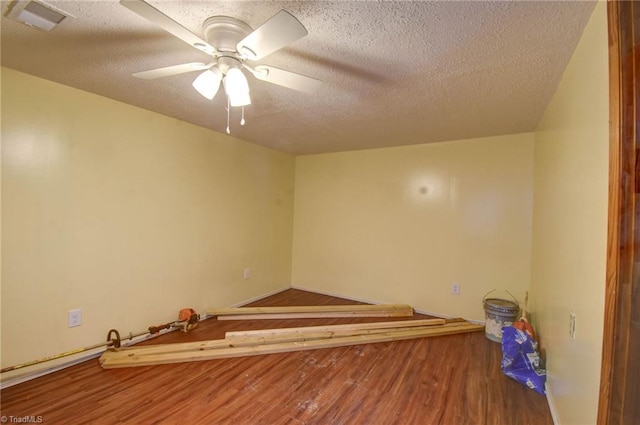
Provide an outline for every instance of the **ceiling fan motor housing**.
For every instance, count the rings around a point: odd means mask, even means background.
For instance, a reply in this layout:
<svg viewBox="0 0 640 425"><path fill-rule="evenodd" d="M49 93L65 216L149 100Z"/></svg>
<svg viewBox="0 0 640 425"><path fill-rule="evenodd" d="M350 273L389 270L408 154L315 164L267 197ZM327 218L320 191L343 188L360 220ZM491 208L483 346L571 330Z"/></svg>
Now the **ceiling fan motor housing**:
<svg viewBox="0 0 640 425"><path fill-rule="evenodd" d="M236 52L236 45L254 30L248 24L238 19L226 16L213 16L206 19L203 24L203 30L206 41L213 46L219 51L226 52Z"/></svg>

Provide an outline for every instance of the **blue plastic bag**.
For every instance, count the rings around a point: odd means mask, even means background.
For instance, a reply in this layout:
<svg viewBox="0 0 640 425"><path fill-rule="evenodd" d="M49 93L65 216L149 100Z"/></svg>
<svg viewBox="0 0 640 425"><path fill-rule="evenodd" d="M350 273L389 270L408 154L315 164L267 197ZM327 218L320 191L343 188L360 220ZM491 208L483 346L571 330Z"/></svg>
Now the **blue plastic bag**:
<svg viewBox="0 0 640 425"><path fill-rule="evenodd" d="M541 394L545 394L546 370L540 366L540 357L537 348L537 342L527 333L512 326L505 326L502 330L502 348L503 356L501 366L503 373L521 383Z"/></svg>

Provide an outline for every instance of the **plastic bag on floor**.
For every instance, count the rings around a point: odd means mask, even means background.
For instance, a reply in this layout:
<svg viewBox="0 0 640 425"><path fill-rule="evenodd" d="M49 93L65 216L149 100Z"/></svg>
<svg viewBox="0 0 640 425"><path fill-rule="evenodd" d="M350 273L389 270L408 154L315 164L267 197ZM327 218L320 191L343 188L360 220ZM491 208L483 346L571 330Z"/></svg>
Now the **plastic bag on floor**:
<svg viewBox="0 0 640 425"><path fill-rule="evenodd" d="M537 342L527 333L512 326L502 328L502 348L503 356L501 366L503 373L521 383L541 394L545 394L546 370L540 366L540 359L537 347Z"/></svg>

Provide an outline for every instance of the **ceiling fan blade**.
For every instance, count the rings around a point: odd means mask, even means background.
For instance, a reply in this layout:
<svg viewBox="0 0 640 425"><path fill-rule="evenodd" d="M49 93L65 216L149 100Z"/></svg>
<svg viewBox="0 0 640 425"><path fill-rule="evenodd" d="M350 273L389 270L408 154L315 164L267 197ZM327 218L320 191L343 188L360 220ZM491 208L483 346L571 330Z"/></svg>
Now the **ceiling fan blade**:
<svg viewBox="0 0 640 425"><path fill-rule="evenodd" d="M215 53L215 48L205 41L172 19L143 0L120 0L120 4L126 7L130 10L185 42L203 52L210 54Z"/></svg>
<svg viewBox="0 0 640 425"><path fill-rule="evenodd" d="M310 77L266 65L259 65L254 68L255 72L252 74L258 79L310 94L314 94L319 88L321 84L321 81Z"/></svg>
<svg viewBox="0 0 640 425"><path fill-rule="evenodd" d="M309 34L306 29L295 17L285 10L281 10L238 43L236 49L242 55L252 60L258 60Z"/></svg>
<svg viewBox="0 0 640 425"><path fill-rule="evenodd" d="M208 69L212 64L196 63L187 63L185 64L175 65L151 70L134 73L132 75L137 78L144 79L154 79L185 73L201 70Z"/></svg>

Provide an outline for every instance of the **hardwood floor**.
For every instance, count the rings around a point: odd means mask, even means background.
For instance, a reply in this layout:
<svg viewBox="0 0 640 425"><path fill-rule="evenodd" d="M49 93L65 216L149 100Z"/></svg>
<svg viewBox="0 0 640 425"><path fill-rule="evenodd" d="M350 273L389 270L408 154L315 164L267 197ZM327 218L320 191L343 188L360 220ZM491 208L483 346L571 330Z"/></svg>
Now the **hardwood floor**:
<svg viewBox="0 0 640 425"><path fill-rule="evenodd" d="M553 423L545 398L502 374L500 370L501 346L485 338L482 332L467 334L251 357L122 369L103 370L96 359L0 391L2 416L22 417L28 415L41 416L44 424L222 424L245 425L359 424L374 425L453 424L540 425ZM173 332L143 344L171 343L223 338L226 331L253 329L377 321L382 319L319 319L228 321L206 320L190 333ZM256 306L354 304L348 300L291 289L251 304Z"/></svg>

